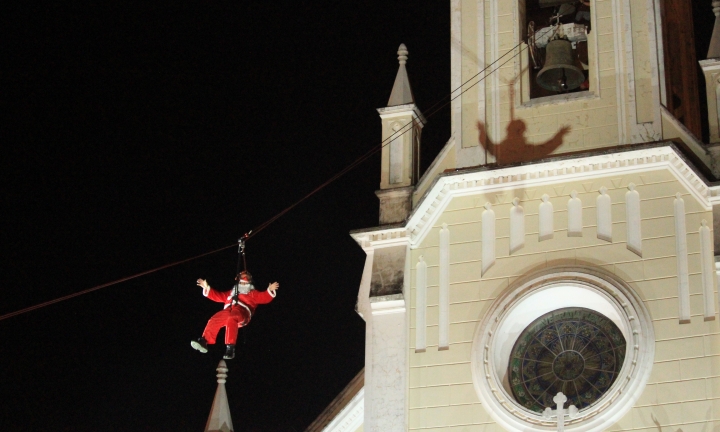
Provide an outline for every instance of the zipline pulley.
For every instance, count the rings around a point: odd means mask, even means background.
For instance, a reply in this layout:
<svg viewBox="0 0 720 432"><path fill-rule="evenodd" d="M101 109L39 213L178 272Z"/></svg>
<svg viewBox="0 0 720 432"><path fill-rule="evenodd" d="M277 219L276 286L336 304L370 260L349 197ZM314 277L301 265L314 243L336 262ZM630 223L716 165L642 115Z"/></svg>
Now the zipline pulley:
<svg viewBox="0 0 720 432"><path fill-rule="evenodd" d="M246 233L238 239L238 252L239 256L237 270L236 274L240 274L240 255L242 258L243 266L243 270L247 272L247 267L245 255L246 240L247 240L252 232L251 230Z"/></svg>
<svg viewBox="0 0 720 432"><path fill-rule="evenodd" d="M252 230L242 235L238 240L238 258L236 272L236 283L233 288L233 295L232 297L234 301L238 301L240 282L240 263L242 257L243 269L243 273L247 273L247 267L245 255L246 240L247 240L252 232Z"/></svg>

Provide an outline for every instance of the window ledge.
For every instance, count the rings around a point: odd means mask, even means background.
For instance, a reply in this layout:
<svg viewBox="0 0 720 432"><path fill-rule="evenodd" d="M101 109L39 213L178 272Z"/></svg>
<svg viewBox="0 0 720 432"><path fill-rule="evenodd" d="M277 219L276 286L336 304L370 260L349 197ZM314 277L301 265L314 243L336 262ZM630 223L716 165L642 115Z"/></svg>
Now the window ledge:
<svg viewBox="0 0 720 432"><path fill-rule="evenodd" d="M593 92L588 90L586 91L542 97L538 98L534 98L522 103L521 107L534 107L544 105L550 105L580 100L595 99L600 97Z"/></svg>

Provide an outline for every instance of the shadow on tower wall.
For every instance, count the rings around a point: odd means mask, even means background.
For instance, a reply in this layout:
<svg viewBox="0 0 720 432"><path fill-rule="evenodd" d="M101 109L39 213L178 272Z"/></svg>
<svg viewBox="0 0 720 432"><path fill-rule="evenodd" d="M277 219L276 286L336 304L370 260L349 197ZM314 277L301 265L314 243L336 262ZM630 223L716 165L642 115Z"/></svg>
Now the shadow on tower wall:
<svg viewBox="0 0 720 432"><path fill-rule="evenodd" d="M517 75L513 80L505 81L509 88L510 112L510 120L506 128L506 138L499 143L495 143L488 138L485 124L481 121L476 122L479 133L479 142L484 148L487 154L491 155L495 158L497 165L504 165L531 161L541 159L549 155L557 149L563 142L564 137L570 132L571 127L566 125L560 128L552 138L541 144L528 143L525 134L527 127L523 120L515 118L514 112L515 90L515 85L521 75Z"/></svg>

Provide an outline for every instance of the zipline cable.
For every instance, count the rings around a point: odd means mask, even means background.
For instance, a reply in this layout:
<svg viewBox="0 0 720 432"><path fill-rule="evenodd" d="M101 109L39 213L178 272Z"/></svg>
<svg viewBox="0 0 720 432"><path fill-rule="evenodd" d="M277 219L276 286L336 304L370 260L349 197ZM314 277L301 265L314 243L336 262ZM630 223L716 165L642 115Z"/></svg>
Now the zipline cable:
<svg viewBox="0 0 720 432"><path fill-rule="evenodd" d="M199 258L219 252L236 246L237 242L230 245L186 259L181 260L139 273L119 279L59 298L0 316L0 321L9 318L47 306L75 297L113 285L143 276L171 267L185 263Z"/></svg>
<svg viewBox="0 0 720 432"><path fill-rule="evenodd" d="M243 237L248 240L298 205L318 192L328 185L356 167L388 145L393 139L406 133L411 130L414 123L410 122L384 140L379 145L374 147L353 162L297 201L266 221ZM174 262L109 282L78 292L0 316L0 321L91 292L143 276L229 249L238 246L238 242L219 248L212 251ZM520 49L517 53L474 83L453 97L452 94L477 77L523 44L526 40L523 40L475 75L467 80L450 93L451 99L427 115L426 119L431 117L471 88L477 85L490 75L522 53L524 48ZM430 107L431 110L449 96L445 96ZM405 131L403 128L410 126Z"/></svg>

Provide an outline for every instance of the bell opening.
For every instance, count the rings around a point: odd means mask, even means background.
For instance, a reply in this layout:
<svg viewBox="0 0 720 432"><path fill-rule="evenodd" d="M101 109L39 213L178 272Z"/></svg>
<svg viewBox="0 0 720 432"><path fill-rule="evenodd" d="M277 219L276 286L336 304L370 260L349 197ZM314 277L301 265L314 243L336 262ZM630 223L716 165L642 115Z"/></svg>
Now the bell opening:
<svg viewBox="0 0 720 432"><path fill-rule="evenodd" d="M533 29L539 42L535 50L527 49L529 87L529 98L533 99L589 90L589 72L590 66L587 40L586 36L590 31L590 8L572 0L517 0L526 4L520 22L526 22L521 34L526 38ZM568 38L560 38L552 31L558 21L563 27ZM540 41L540 35L549 32L555 36ZM583 35L579 35L577 28L580 28Z"/></svg>

